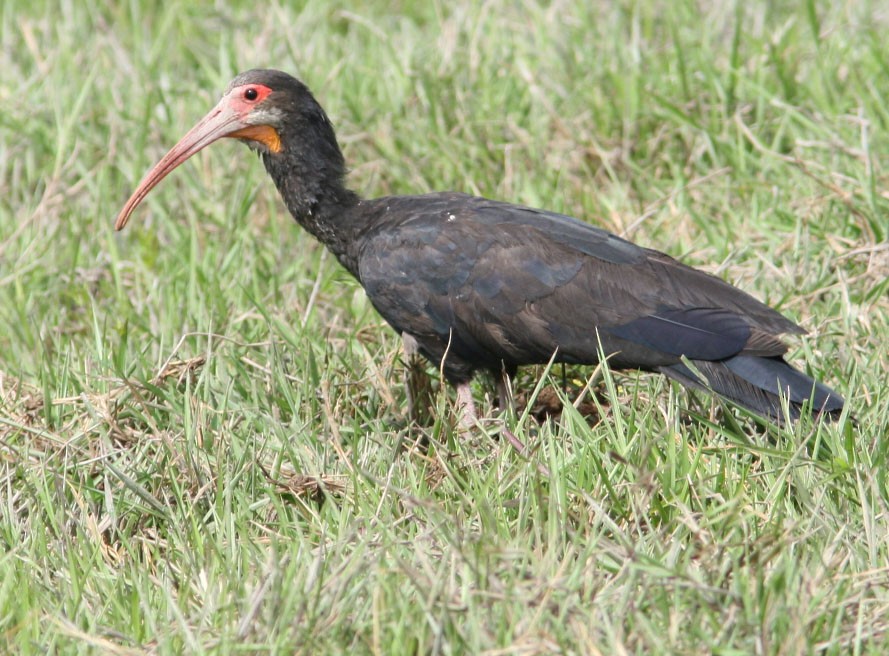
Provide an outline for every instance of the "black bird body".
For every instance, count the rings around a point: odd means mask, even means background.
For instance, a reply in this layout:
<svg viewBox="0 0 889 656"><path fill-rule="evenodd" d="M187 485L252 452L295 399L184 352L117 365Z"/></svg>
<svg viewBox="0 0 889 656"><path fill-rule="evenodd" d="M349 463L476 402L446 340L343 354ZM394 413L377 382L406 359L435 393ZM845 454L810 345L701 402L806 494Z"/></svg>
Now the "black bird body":
<svg viewBox="0 0 889 656"><path fill-rule="evenodd" d="M791 416L797 417L804 402L811 401L813 410L836 414L844 406L841 396L786 364L782 358L787 349L778 335L805 331L782 315L721 279L686 266L659 251L646 249L566 215L450 192L362 200L344 186L345 165L329 120L306 87L288 75L274 71L250 71L234 79L220 104L148 175L120 215L117 226L121 228L138 202L167 172L209 142L204 136L236 136L260 152L266 167L295 219L327 246L364 287L373 306L399 334L413 337L421 354L443 369L446 378L466 394L468 382L479 369L512 374L518 366L554 361L593 365L604 352L612 368L658 371L688 386L709 388L736 403L772 418L782 418L781 395L788 397ZM227 118L226 133L215 134L214 113L234 105L237 119ZM241 111L250 89L258 89L263 106Z"/></svg>

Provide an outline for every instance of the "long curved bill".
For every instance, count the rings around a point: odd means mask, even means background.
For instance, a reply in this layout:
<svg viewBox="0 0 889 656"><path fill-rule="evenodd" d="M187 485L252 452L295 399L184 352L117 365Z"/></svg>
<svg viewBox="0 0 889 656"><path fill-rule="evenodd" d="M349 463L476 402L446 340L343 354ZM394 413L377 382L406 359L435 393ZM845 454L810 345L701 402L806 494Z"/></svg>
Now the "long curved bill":
<svg viewBox="0 0 889 656"><path fill-rule="evenodd" d="M234 111L228 104L228 99L224 98L181 139L145 176L119 213L114 226L116 230L121 230L127 223L134 210L155 186L174 169L205 147L223 137L234 136L239 131L252 127L242 119L242 115Z"/></svg>

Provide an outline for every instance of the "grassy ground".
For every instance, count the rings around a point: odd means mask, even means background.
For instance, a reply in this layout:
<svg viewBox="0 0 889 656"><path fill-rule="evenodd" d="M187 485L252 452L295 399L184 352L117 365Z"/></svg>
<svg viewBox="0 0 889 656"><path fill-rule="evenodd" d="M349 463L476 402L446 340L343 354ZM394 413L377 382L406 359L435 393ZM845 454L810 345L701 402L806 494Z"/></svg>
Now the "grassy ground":
<svg viewBox="0 0 889 656"><path fill-rule="evenodd" d="M0 17L0 651L23 653L390 653L394 654L885 653L889 645L889 543L887 510L889 199L889 15L882 3L576 2L390 3L311 2L298 9L221 0L213 10L188 3L5 1ZM525 412L507 423L533 450L527 460L493 436L457 437L445 395L425 428L407 424L399 341L372 310L359 286L288 218L260 164L239 143L218 144L163 182L120 235L111 230L115 214L144 171L209 108L234 72L254 66L279 67L302 76L327 107L352 167L351 184L365 195L457 189L573 213L721 275L800 321L812 334L793 343L792 360L845 395L859 423L762 428L700 394L690 395L658 378L585 370L551 372L525 371L517 387L532 409L558 394L573 403L589 379L595 394L543 425Z"/></svg>

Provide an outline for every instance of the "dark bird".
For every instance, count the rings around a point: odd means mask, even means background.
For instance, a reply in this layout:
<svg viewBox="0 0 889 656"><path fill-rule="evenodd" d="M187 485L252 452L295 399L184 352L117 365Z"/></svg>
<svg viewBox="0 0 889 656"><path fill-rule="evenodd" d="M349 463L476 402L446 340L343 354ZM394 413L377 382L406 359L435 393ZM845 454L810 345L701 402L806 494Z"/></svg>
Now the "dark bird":
<svg viewBox="0 0 889 656"><path fill-rule="evenodd" d="M475 372L486 369L496 376L514 374L519 365L549 363L596 364L604 352L611 368L659 372L691 388L709 389L738 405L780 422L784 398L794 419L806 406L814 413L839 414L845 401L834 391L785 363L781 333L801 334L806 331L771 308L720 279L684 265L665 254L639 246L569 216L453 192L363 199L345 186L346 165L327 114L302 82L281 71L251 69L232 80L219 103L150 170L122 209L114 227L122 229L136 207L159 181L192 155L224 136L240 139L258 153L294 219L325 245L363 286L373 306L398 333L444 372L446 379L456 387L464 427L476 419L469 383Z"/></svg>

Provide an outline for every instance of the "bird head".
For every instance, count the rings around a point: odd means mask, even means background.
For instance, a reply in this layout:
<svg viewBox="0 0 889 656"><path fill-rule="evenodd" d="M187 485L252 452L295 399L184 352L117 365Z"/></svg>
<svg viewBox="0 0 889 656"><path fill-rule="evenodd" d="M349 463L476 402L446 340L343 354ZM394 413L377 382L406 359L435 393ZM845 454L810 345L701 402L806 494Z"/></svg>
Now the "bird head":
<svg viewBox="0 0 889 656"><path fill-rule="evenodd" d="M303 84L288 74L276 70L256 69L241 73L230 83L218 104L187 133L145 176L117 217L114 228L121 231L135 209L153 188L170 172L205 147L224 137L240 139L265 156L276 156L284 150L282 134L287 124L297 127L309 120L316 123L320 112L321 122L327 124L327 119L320 107Z"/></svg>

